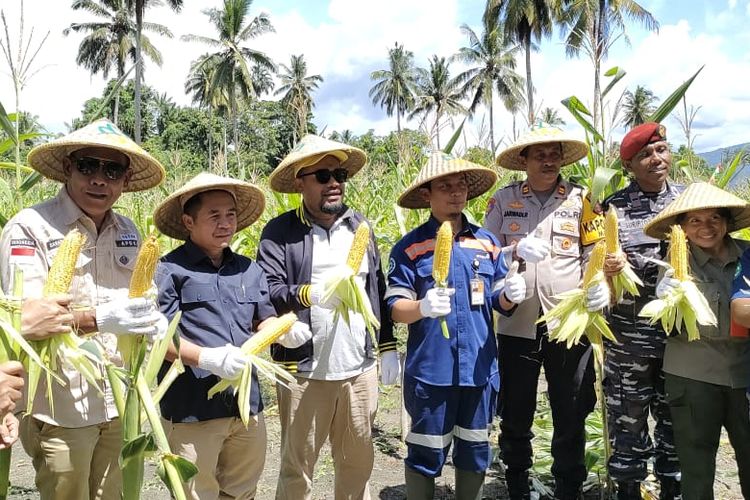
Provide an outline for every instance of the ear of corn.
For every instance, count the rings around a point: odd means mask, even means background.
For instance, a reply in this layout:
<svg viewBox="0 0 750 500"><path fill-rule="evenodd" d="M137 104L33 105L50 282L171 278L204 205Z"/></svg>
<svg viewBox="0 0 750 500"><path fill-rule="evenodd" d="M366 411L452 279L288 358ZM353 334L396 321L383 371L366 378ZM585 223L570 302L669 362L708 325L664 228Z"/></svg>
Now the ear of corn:
<svg viewBox="0 0 750 500"><path fill-rule="evenodd" d="M129 287L129 298L135 298L142 297L149 291L152 286L160 254L160 247L158 239L155 234L151 234L141 245L135 264Z"/></svg>
<svg viewBox="0 0 750 500"><path fill-rule="evenodd" d="M72 229L64 238L59 247L54 257L44 286L43 293L46 296L62 293L67 293L70 289L76 266L77 261L86 239L85 235L76 229Z"/></svg>
<svg viewBox="0 0 750 500"><path fill-rule="evenodd" d="M274 342L281 336L288 332L292 325L296 322L297 318L294 313L288 313L270 321L268 325L250 337L250 339L243 344L242 349L246 354L250 354L257 355Z"/></svg>
<svg viewBox="0 0 750 500"><path fill-rule="evenodd" d="M634 296L639 296L638 287L644 285L632 269L627 259L622 270L611 278L611 285L614 296L616 302L620 302L623 298L626 291ZM619 224L617 212L614 206L610 206L605 218L604 225L606 248L606 253L616 255L622 253L619 240Z"/></svg>
<svg viewBox="0 0 750 500"><path fill-rule="evenodd" d="M450 266L453 237L452 226L449 221L445 221L441 225L437 233L434 252L432 274L438 286L447 286L447 282Z"/></svg>
<svg viewBox="0 0 750 500"><path fill-rule="evenodd" d="M603 269L607 251L605 241L601 240L596 243L590 255L589 260L584 273L582 285L583 289L586 289L594 283L594 281L601 281Z"/></svg>
<svg viewBox="0 0 750 500"><path fill-rule="evenodd" d="M690 274L688 248L685 233L679 225L673 225L670 232L670 243L669 250L670 264L674 270L673 278L679 282L674 292L663 298L658 298L647 303L640 312L639 316L649 319L652 325L659 321L667 334L671 333L673 329L684 330L689 341L700 339L698 324L705 326L716 326L717 319L705 297L697 287Z"/></svg>
<svg viewBox="0 0 750 500"><path fill-rule="evenodd" d="M619 227L617 213L615 208L612 205L606 213L604 225L606 248L607 253L615 254L620 251L619 236Z"/></svg>
<svg viewBox="0 0 750 500"><path fill-rule="evenodd" d="M347 265L355 274L359 272L363 258L369 245L370 237L370 229L368 224L363 221L356 230L353 242L348 255Z"/></svg>

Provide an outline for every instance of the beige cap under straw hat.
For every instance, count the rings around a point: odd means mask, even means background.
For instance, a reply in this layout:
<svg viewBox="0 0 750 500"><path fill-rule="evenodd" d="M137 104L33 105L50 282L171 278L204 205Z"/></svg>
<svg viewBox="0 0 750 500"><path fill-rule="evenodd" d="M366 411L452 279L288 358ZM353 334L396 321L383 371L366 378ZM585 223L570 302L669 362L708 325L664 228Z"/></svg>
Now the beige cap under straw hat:
<svg viewBox="0 0 750 500"><path fill-rule="evenodd" d="M750 204L744 200L726 191L706 182L698 182L690 185L674 200L668 205L644 227L644 233L655 238L664 239L669 232L672 225L677 224L677 217L688 212L713 208L728 208L733 216L728 225L728 231L732 232L750 226Z"/></svg>
<svg viewBox="0 0 750 500"><path fill-rule="evenodd" d="M558 142L562 144L562 166L568 165L577 161L585 157L588 152L588 147L586 143L576 139L560 129L547 124L543 124L535 127L522 136L513 144L498 155L496 159L496 164L507 169L523 171L526 169L524 160L520 153L526 148L533 145Z"/></svg>
<svg viewBox="0 0 750 500"><path fill-rule="evenodd" d="M157 227L163 234L179 240L187 240L190 235L182 221L183 209L186 202L194 196L202 192L217 190L227 191L235 198L237 214L237 231L249 226L259 218L265 207L265 198L261 189L250 183L205 172L197 175L159 204L154 213L154 221Z"/></svg>
<svg viewBox="0 0 750 500"><path fill-rule="evenodd" d="M427 162L420 170L416 178L399 198L398 205L405 208L429 208L429 203L424 200L418 190L426 183L441 177L458 173L465 173L468 186L468 193L467 200L473 199L489 190L497 180L497 175L492 169L440 152L435 152L429 158Z"/></svg>
<svg viewBox="0 0 750 500"><path fill-rule="evenodd" d="M350 178L363 167L367 160L366 153L362 150L352 146L315 135L309 134L303 137L287 155L270 175L269 180L270 187L275 191L283 193L293 193L297 192L294 181L298 172L305 167L315 164L325 156L330 155L338 158L341 163L341 167L347 169Z"/></svg>
<svg viewBox="0 0 750 500"><path fill-rule="evenodd" d="M31 150L28 156L28 164L37 171L46 177L63 183L67 180L63 168L63 158L80 149L90 147L102 147L116 150L126 155L130 161L131 174L128 184L124 190L130 192L146 190L160 184L165 176L165 171L162 165L147 152L128 137L108 119L100 119L63 137L36 147Z"/></svg>

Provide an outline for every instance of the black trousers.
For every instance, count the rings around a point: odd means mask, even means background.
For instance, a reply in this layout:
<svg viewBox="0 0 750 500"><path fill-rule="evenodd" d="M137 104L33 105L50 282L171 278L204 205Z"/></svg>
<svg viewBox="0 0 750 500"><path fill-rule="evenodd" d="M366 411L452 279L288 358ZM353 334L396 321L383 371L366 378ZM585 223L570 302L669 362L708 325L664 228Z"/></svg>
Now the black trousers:
<svg viewBox="0 0 750 500"><path fill-rule="evenodd" d="M532 464L532 424L536 408L537 385L541 367L544 367L554 427L551 447L553 459L552 472L557 481L580 485L585 480L587 473L584 463L585 445L585 419L595 406L593 355L589 344L580 344L567 350L565 343L549 342L544 324L539 326L535 340L499 335L499 359L501 375L501 432L499 444L506 469L512 473L528 470Z"/></svg>

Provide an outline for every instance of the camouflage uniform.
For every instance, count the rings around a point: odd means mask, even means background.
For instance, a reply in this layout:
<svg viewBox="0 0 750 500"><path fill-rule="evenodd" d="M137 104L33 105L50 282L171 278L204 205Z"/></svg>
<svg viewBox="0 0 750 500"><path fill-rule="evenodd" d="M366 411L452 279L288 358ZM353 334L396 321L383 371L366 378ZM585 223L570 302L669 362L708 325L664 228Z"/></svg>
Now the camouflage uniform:
<svg viewBox="0 0 750 500"><path fill-rule="evenodd" d="M683 187L668 183L662 193L644 193L636 182L632 181L629 186L615 193L604 201L604 209L614 206L618 213L621 246L635 272L644 283L638 298L628 295L618 304L609 310L608 317L609 324L620 344L606 342L606 352L604 388L607 400L609 435L613 450L608 464L610 476L617 481L641 481L647 477L647 460L655 455L655 474L660 478L678 477L679 465L675 450L670 413L665 397L662 366L666 335L659 325L652 325L637 316L644 304L654 299L659 269L657 265L644 259L648 257L663 260L666 254L666 244L643 233L643 227L683 191ZM656 421L653 443L649 435L648 422L649 412Z"/></svg>

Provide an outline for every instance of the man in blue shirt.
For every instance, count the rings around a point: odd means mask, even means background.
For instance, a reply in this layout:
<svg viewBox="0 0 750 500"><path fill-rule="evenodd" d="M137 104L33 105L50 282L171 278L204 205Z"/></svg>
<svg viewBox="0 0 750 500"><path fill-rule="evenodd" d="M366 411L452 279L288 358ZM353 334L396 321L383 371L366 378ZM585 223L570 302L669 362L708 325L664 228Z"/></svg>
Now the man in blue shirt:
<svg viewBox="0 0 750 500"><path fill-rule="evenodd" d="M406 480L407 496L410 500L432 499L434 495L434 478L440 475L448 452L453 442L453 462L456 468L456 498L481 499L485 471L490 462L488 427L492 420L499 382L496 341L492 324L492 308L506 312L514 307L502 291L507 288L511 294L525 294L525 283L519 274L505 280L508 269L497 239L489 232L470 223L462 213L467 201L489 190L496 181L496 173L486 168L436 152L421 170L415 181L399 199L399 205L406 208L431 208L431 215L428 221L403 237L391 251L386 298L394 321L409 324L409 332L403 389L406 408L411 418L411 429L407 437ZM449 288L437 288L432 275L436 235L441 223L450 221L454 236L448 280ZM447 321L449 338L445 338L440 327L441 317Z"/></svg>
<svg viewBox="0 0 750 500"><path fill-rule="evenodd" d="M277 313L270 301L265 272L254 261L231 251L229 244L235 232L252 224L262 213L264 206L263 192L252 184L202 173L167 198L155 211L154 220L161 233L186 242L164 257L157 272L160 310L170 319L181 310L179 356L188 367L173 383L161 401L162 416L171 423L168 433L171 451L197 464L198 474L186 485L192 499L253 498L265 462L266 434L262 412L263 406L256 372L252 376L250 412L251 421L247 429L240 419L237 399L231 388L208 400L207 393L221 378L236 378L249 361L239 347ZM307 341L312 334L304 323L296 323L290 331L276 341L288 347L296 347ZM178 356L173 347L166 357L171 360ZM161 375L169 368L166 362Z"/></svg>

